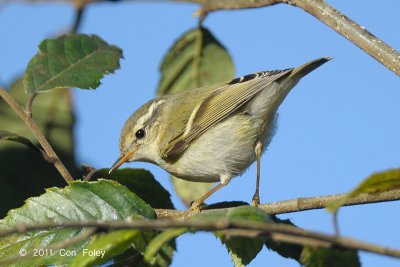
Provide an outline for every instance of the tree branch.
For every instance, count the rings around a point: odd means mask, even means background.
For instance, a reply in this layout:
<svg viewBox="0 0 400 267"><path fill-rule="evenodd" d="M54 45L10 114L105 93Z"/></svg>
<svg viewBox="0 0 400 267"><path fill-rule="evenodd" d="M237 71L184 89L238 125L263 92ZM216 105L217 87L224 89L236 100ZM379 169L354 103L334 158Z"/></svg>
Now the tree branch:
<svg viewBox="0 0 400 267"><path fill-rule="evenodd" d="M202 5L203 13L209 13L210 11L242 9L263 7L283 3L299 7L309 13L344 37L367 53L400 77L400 53L375 36L363 27L352 20L322 0L234 0L216 0L212 1L206 0L175 0L179 2L187 2L196 3Z"/></svg>
<svg viewBox="0 0 400 267"><path fill-rule="evenodd" d="M335 236L317 232L305 230L300 228L288 225L265 222L258 222L245 220L221 218L223 219L191 220L181 221L160 219L152 220L107 221L79 222L57 223L47 223L32 225L21 225L7 231L0 232L0 238L15 233L25 233L29 231L63 227L93 227L97 229L129 229L152 230L161 230L175 228L187 228L191 231L218 231L232 229L238 229L254 231L259 231L275 241L281 241L304 245L304 241L308 244L324 244L323 247L330 247L339 246L347 249L356 250L360 250L393 257L400 258L400 250L385 247L349 238ZM229 236L233 235L246 236L246 231L230 231Z"/></svg>
<svg viewBox="0 0 400 267"><path fill-rule="evenodd" d="M7 92L4 88L0 86L0 95L7 103L18 115L25 123L35 136L42 147L47 154L49 158L65 180L68 183L74 180L69 172L63 164L47 140L44 136L39 128L35 122L20 106Z"/></svg>
<svg viewBox="0 0 400 267"><path fill-rule="evenodd" d="M352 20L322 0L170 0L170 1L195 3L201 5L203 10L198 14L206 14L212 11L223 10L230 10L254 8L264 7L282 3L288 4L299 7L315 17L370 55L394 73L400 76L400 53L379 39L363 27ZM76 2L92 2L80 0ZM30 0L32 3L37 1ZM139 0L130 0L137 2ZM46 0L41 0L45 3Z"/></svg>
<svg viewBox="0 0 400 267"><path fill-rule="evenodd" d="M259 207L264 210L270 214L279 214L295 212L325 208L327 204L333 201L337 201L347 194L334 194L323 196L313 197L299 198L291 200L276 202L268 204L263 204ZM400 189L396 189L392 190L374 194L360 194L359 196L349 199L343 206L350 206L383 202L400 200Z"/></svg>
<svg viewBox="0 0 400 267"><path fill-rule="evenodd" d="M325 1L311 0L285 0L290 4L301 8L318 19L367 53L400 77L400 53L379 39L363 27L329 5Z"/></svg>
<svg viewBox="0 0 400 267"><path fill-rule="evenodd" d="M295 199L264 204L260 204L259 208L265 211L269 214L280 214L325 208L328 203L339 200L347 194L336 194L332 195L312 197L300 198ZM359 196L349 199L343 206L350 206L366 204L400 200L400 189L396 189L388 191L374 194L360 194ZM175 220L184 220L191 216L190 211L185 211L162 209L156 209L156 211L158 218L167 218ZM207 210L203 211L207 213Z"/></svg>

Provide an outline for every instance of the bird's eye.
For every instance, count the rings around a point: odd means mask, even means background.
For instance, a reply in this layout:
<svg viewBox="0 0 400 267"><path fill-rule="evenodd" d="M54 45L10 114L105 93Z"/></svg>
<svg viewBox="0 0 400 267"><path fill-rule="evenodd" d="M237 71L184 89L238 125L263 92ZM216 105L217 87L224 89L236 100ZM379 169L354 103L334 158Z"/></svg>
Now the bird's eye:
<svg viewBox="0 0 400 267"><path fill-rule="evenodd" d="M139 129L135 134L135 135L137 139L141 139L144 138L145 134L145 133L144 129Z"/></svg>

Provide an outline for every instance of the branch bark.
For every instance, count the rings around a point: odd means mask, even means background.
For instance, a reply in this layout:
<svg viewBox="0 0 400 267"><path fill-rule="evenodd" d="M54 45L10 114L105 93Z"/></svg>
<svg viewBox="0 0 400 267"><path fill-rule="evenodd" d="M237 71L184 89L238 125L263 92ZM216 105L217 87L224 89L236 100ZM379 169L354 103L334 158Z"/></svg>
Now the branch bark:
<svg viewBox="0 0 400 267"><path fill-rule="evenodd" d="M323 209L330 202L339 200L347 194L334 194L331 195L301 198L265 204L260 204L259 208L270 214L280 214L304 211L318 209ZM359 196L349 199L343 206L350 206L392 201L400 200L400 189L392 190L374 194L360 194ZM185 220L191 215L189 211L185 211L161 209L156 209L156 211L158 218L167 218L175 220ZM203 211L207 213L207 210Z"/></svg>
<svg viewBox="0 0 400 267"><path fill-rule="evenodd" d="M4 88L0 86L0 95L7 103L25 123L32 132L47 154L49 158L60 173L67 183L71 182L74 180L69 172L63 164L45 137L42 133L40 129L35 122L28 113L24 111L22 107L12 98Z"/></svg>
<svg viewBox="0 0 400 267"><path fill-rule="evenodd" d="M0 238L15 233L25 233L29 231L63 227L87 227L99 229L129 229L152 230L161 230L175 228L187 228L191 231L217 231L233 229L239 229L251 231L257 231L264 234L276 241L281 241L304 245L304 241L309 245L314 239L314 244L323 244L324 247L331 247L338 246L353 250L360 250L393 257L400 258L400 250L385 247L349 238L336 236L302 229L294 226L264 222L258 222L236 219L231 219L221 218L223 219L192 220L180 221L160 219L152 220L109 221L78 222L58 223L48 223L32 225L21 225L9 230L0 233ZM230 231L228 235L246 235L246 231Z"/></svg>
<svg viewBox="0 0 400 267"><path fill-rule="evenodd" d="M374 58L390 70L399 76L400 76L400 53L378 38L371 33L362 26L358 24L354 21L322 0L234 0L216 0L212 1L208 0L175 0L179 2L187 2L196 3L202 5L202 12L208 13L212 11L223 10L232 10L239 9L256 8L274 5L280 3L289 4L300 8L312 15L357 46Z"/></svg>
<svg viewBox="0 0 400 267"><path fill-rule="evenodd" d="M379 39L363 27L352 20L328 4L324 1L312 0L285 0L290 4L301 8L318 19L367 53L400 77L400 53Z"/></svg>
<svg viewBox="0 0 400 267"><path fill-rule="evenodd" d="M318 209L323 209L329 203L333 201L337 201L347 194L335 194L331 195L314 197L299 198L291 200L276 202L268 204L263 204L259 207L264 210L270 214L281 214L295 212ZM359 196L349 199L343 206L350 206L384 202L400 200L400 189L396 189L375 194L360 194Z"/></svg>

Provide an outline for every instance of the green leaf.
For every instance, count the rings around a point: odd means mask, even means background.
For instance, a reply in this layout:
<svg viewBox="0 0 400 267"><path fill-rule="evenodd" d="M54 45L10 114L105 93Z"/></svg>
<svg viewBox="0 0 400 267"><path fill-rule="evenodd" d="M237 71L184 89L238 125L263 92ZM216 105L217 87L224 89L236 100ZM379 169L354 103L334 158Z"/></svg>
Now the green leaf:
<svg viewBox="0 0 400 267"><path fill-rule="evenodd" d="M268 248L276 252L280 255L286 258L290 258L295 260L299 262L302 266L309 267L333 267L337 266L352 267L356 267L360 266L360 264L357 252L358 251L346 250L339 248L332 248L328 249L324 248L312 248L308 246L293 244L282 242L277 242L269 238L268 238L265 243ZM282 220L276 217L277 216L272 216L273 221L276 223L290 225L296 227L290 220Z"/></svg>
<svg viewBox="0 0 400 267"><path fill-rule="evenodd" d="M268 238L265 243L266 247L269 249L274 251L283 257L293 259L299 262L300 262L300 258L303 250L304 248L302 245L292 244L280 242L276 242L272 239ZM294 225L290 220L284 220L280 219L275 216L271 216L274 222L280 224L284 224L296 227L295 223Z"/></svg>
<svg viewBox="0 0 400 267"><path fill-rule="evenodd" d="M157 92L160 95L167 94L171 94L227 80L234 78L234 68L232 60L229 54L225 48L212 34L207 28L197 28L187 32L176 41L164 57L160 68L161 76Z"/></svg>
<svg viewBox="0 0 400 267"><path fill-rule="evenodd" d="M35 145L28 139L24 137L11 132L5 131L0 130L0 140L4 140L11 141L23 144L30 148L36 152L41 153L40 149Z"/></svg>
<svg viewBox="0 0 400 267"><path fill-rule="evenodd" d="M169 192L159 183L149 171L142 169L134 169L130 168L118 169L109 174L109 169L107 168L97 170L93 175L92 178L102 178L111 179L117 181L122 184L126 186L133 192L136 194L153 208L164 209L174 209L170 196Z"/></svg>
<svg viewBox="0 0 400 267"><path fill-rule="evenodd" d="M190 207L191 203L196 200L198 199L210 190L210 188L213 184L214 183L210 183L196 182L196 183L188 181L172 176L171 177L171 181L174 187L175 191L179 196L183 202L187 207Z"/></svg>
<svg viewBox="0 0 400 267"><path fill-rule="evenodd" d="M11 209L21 206L28 197L44 193L44 188L55 186L65 186L65 181L54 167L49 163L44 160L42 156L28 148L14 142L0 142L0 167L1 171L0 188L0 194L4 200L0 202L0 218L5 216L6 212ZM74 117L70 90L56 90L45 94L41 94L36 97L32 107L33 117L45 136L68 169L74 177L80 177L80 173L78 168L75 163L73 125L74 127ZM32 133L14 111L0 97L0 124L3 129L25 137L37 145L36 139ZM9 87L8 93L21 105L24 106L28 97L24 90L22 79L19 79Z"/></svg>
<svg viewBox="0 0 400 267"><path fill-rule="evenodd" d="M37 93L47 91L58 88L71 88L76 87L86 89L93 89L99 86L100 80L105 74L112 73L119 68L119 60L122 56L122 51L118 47L108 44L96 35L73 34L69 34L53 39L45 39L39 46L39 52L32 58L27 67L24 79L25 90L30 93Z"/></svg>
<svg viewBox="0 0 400 267"><path fill-rule="evenodd" d="M111 266L117 267L118 266L134 266L143 267L145 263L142 253L136 250L132 247L131 248L127 250L123 253L117 256L112 259L113 264Z"/></svg>
<svg viewBox="0 0 400 267"><path fill-rule="evenodd" d="M179 236L189 231L188 230L187 228L178 228L176 229L168 229L161 233L152 240L148 245L146 249L144 254L144 258L147 262L151 263L157 254L158 253L167 245L174 240Z"/></svg>
<svg viewBox="0 0 400 267"><path fill-rule="evenodd" d="M306 267L357 267L361 266L358 255L356 251L336 249L326 249L322 248L316 249L309 247L305 247L302 254L301 259L302 264Z"/></svg>
<svg viewBox="0 0 400 267"><path fill-rule="evenodd" d="M62 189L58 188L51 188L46 190L46 193L38 197L31 198L26 201L25 205L20 208L10 211L4 219L0 221L0 231L5 231L13 228L19 225L30 225L49 222L60 223L82 221L127 219L133 216L137 217L139 215L146 218L155 218L156 216L152 208L125 187L114 181L102 180L94 182L87 182L77 181ZM45 230L32 231L24 234L15 234L0 239L0 258L5 258L17 255L18 251L23 248L28 251L45 248L54 244L68 240L86 230L78 227L73 228L56 228ZM28 257L21 259L12 266L64 265L69 263L73 258L63 256L58 253L54 253L45 257ZM77 244L68 247L68 251L73 251L78 255L86 247L89 240L85 240ZM140 240L137 245L141 245Z"/></svg>
<svg viewBox="0 0 400 267"><path fill-rule="evenodd" d="M229 237L230 230L226 230L224 231L217 231L215 234L227 248L229 253L231 256L235 266L244 266L251 262L257 255L262 248L266 238L262 237L246 238L248 237ZM217 221L221 219L239 219L253 221L264 221L272 222L272 221L268 214L256 208L249 206L239 206L241 207L232 208L228 210L217 210L207 213L200 213L189 219L196 221L206 220ZM177 229L173 229L167 230L156 237L152 241L148 246L144 255L146 259L151 259L155 253L157 253L162 246L181 235L190 231L186 228L179 228Z"/></svg>
<svg viewBox="0 0 400 267"><path fill-rule="evenodd" d="M98 265L104 263L114 256L118 255L129 249L137 236L141 234L139 230L117 230L109 233L98 235L92 239L88 246L79 253L73 260L69 266L73 267L76 266L80 267Z"/></svg>
<svg viewBox="0 0 400 267"><path fill-rule="evenodd" d="M328 211L334 213L349 200L359 195L364 193L373 194L395 189L400 188L400 169L392 169L382 172L374 173L365 179L354 189L349 193L338 200L330 203L326 207Z"/></svg>
<svg viewBox="0 0 400 267"><path fill-rule="evenodd" d="M224 231L217 231L215 234L227 248L229 253L231 256L235 266L244 266L250 263L255 258L262 248L266 238L262 237L246 238L248 237L229 237L230 230L226 230ZM201 213L194 216L189 220L197 221L206 220L217 221L222 218L227 219L239 219L253 221L267 221L272 222L272 221L268 214L259 209L249 206L239 206L241 207L232 208L228 210L218 210L207 213ZM155 253L157 253L162 246L181 235L190 231L186 228L179 228L177 229L171 229L165 231L152 240L144 254L146 260L151 259Z"/></svg>
<svg viewBox="0 0 400 267"><path fill-rule="evenodd" d="M165 267L169 266L172 261L172 257L174 252L176 248L175 242L173 239L171 242L165 243L157 253L153 255L152 259L148 258L148 262L143 261L144 266L147 266L149 264L153 266ZM138 251L143 255L147 248L154 238L156 238L159 233L152 231L147 231L142 233L134 243L134 249Z"/></svg>
<svg viewBox="0 0 400 267"><path fill-rule="evenodd" d="M230 230L225 231L221 231L215 232L215 235L220 238L221 242L226 246L235 266L244 266L250 263L257 255L261 250L267 237L255 237L251 238L245 237L226 237ZM216 220L221 218L230 219L239 219L251 221L272 222L271 218L268 214L261 210L250 206L242 206L233 208L226 211L222 211L206 213L201 213L191 218L194 220ZM249 233L252 231L246 231Z"/></svg>
<svg viewBox="0 0 400 267"><path fill-rule="evenodd" d="M227 50L213 35L207 28L196 28L184 33L171 47L164 57L160 68L161 76L157 91L157 95L171 94L204 86L227 80L234 79L234 67L233 62ZM191 202L196 200L206 193L212 185L211 183L194 183L179 179L171 175L172 182L177 193L188 207Z"/></svg>
<svg viewBox="0 0 400 267"><path fill-rule="evenodd" d="M103 246L107 246L107 239L114 243L117 247L109 247L112 251L107 255L107 249L105 249L106 253L103 259L101 255L99 255L88 260L87 264L91 266L94 264L99 264L105 262L104 258L105 258L110 259L113 253L115 255L112 259L116 266L137 266L144 267L149 266L166 267L170 266L176 248L175 241L171 240L159 246L158 251L155 251L145 262L144 253L156 237L164 233L158 233L155 231L136 232L139 234L134 234L134 232L128 233L130 231L135 231L137 230L126 230L127 232L121 232L122 236L118 236L121 234L111 235L115 232L110 233L110 237L104 234L104 242L96 242L96 240L92 241L93 247L92 245L93 250L99 250L103 249ZM87 260L82 258L76 262L76 266L82 266L82 262ZM129 241L131 244L129 247Z"/></svg>

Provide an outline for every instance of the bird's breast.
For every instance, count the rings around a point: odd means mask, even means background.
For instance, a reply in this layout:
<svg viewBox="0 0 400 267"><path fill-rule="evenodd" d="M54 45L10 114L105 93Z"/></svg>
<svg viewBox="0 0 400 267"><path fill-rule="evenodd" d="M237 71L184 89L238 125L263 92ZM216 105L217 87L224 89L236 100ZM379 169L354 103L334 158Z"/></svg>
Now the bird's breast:
<svg viewBox="0 0 400 267"><path fill-rule="evenodd" d="M157 164L175 176L183 179L196 182L217 182L223 177L233 177L241 174L248 168L255 159L255 145L259 138L265 135L261 130L262 126L262 121L253 119L249 116L241 114L236 114L214 126L190 143L189 147L176 159L170 161L163 159Z"/></svg>

